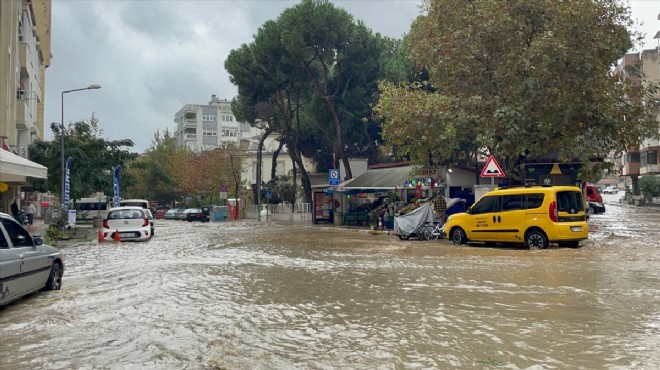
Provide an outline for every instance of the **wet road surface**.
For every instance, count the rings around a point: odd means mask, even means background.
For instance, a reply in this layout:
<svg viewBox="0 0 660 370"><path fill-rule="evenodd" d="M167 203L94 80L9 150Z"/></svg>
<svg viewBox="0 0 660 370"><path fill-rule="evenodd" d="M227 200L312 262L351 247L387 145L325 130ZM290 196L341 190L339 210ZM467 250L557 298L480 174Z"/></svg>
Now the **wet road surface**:
<svg viewBox="0 0 660 370"><path fill-rule="evenodd" d="M472 245L456 247L445 241L426 242L329 227L271 224L258 226L255 222L205 224L157 220L157 236L147 243L88 243L63 247L66 265L63 291L33 294L0 310L0 369L444 369L448 368L569 369L651 369L660 367L660 210L617 205L618 196L606 196L607 213L590 217L590 239L579 249L556 248L540 251Z"/></svg>

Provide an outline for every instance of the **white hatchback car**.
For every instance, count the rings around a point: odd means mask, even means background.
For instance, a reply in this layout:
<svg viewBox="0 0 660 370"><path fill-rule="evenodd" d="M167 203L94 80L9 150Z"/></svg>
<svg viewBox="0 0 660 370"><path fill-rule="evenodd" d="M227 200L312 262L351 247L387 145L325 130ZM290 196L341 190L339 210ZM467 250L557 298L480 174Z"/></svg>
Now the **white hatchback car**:
<svg viewBox="0 0 660 370"><path fill-rule="evenodd" d="M139 207L117 207L109 210L107 215L103 222L103 236L105 240L115 240L116 233L121 241L142 241L150 239L152 235L151 222L144 209Z"/></svg>

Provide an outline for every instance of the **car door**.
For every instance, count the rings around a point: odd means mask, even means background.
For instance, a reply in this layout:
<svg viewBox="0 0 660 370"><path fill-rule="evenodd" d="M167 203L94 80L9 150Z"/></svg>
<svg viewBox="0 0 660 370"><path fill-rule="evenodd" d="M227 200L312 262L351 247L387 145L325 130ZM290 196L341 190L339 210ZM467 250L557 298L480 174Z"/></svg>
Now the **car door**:
<svg viewBox="0 0 660 370"><path fill-rule="evenodd" d="M5 232L4 228L0 227L0 304L7 302L18 296L22 295L26 292L25 287L21 284L20 277L22 258L18 250L12 249Z"/></svg>
<svg viewBox="0 0 660 370"><path fill-rule="evenodd" d="M506 242L519 242L523 241L523 235L525 228L526 221L525 210L524 212L526 196L522 194L501 195L500 213L497 218L499 234L499 241Z"/></svg>
<svg viewBox="0 0 660 370"><path fill-rule="evenodd" d="M469 220L468 220L466 233L469 240L478 241L499 241L498 224L499 226L498 220L500 204L500 197L495 195L492 196L484 196L476 203L471 207Z"/></svg>
<svg viewBox="0 0 660 370"><path fill-rule="evenodd" d="M38 290L44 286L51 268L52 260L39 246L35 245L34 240L27 230L16 221L9 219L2 219L1 223L6 233L11 249L15 252L21 260L20 271L21 290L28 291Z"/></svg>

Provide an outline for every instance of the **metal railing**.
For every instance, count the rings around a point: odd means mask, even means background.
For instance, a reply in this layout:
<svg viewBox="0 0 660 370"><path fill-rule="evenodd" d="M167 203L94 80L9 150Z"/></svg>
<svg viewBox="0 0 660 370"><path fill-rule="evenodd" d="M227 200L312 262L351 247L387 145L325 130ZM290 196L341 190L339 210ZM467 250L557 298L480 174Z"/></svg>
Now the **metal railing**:
<svg viewBox="0 0 660 370"><path fill-rule="evenodd" d="M289 203L280 203L280 204L262 204L260 209L258 205L250 205L250 212L260 212L263 208L264 205L266 205L267 210L271 214L280 214L303 213L309 213L311 208L309 203L297 203L293 204Z"/></svg>

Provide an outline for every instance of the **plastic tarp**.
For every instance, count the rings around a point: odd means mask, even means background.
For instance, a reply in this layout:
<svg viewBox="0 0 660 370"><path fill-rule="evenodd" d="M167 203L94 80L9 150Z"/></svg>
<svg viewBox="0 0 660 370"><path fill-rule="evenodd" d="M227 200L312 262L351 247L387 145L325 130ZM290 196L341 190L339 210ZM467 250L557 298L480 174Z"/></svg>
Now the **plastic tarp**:
<svg viewBox="0 0 660 370"><path fill-rule="evenodd" d="M428 222L432 223L434 220L434 214L432 205L430 203L426 203L409 213L401 216L395 216L394 221L394 226L395 234L406 237L416 233L418 228Z"/></svg>

